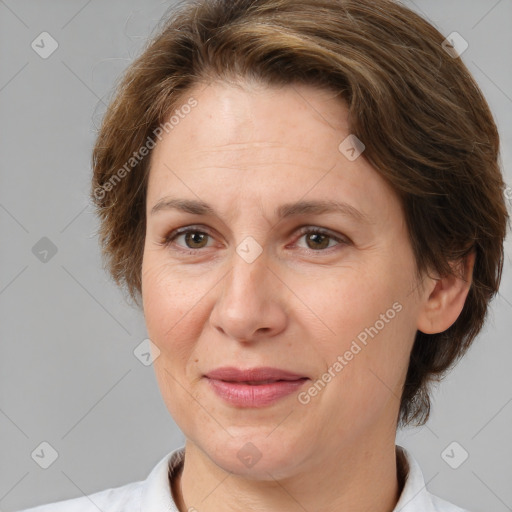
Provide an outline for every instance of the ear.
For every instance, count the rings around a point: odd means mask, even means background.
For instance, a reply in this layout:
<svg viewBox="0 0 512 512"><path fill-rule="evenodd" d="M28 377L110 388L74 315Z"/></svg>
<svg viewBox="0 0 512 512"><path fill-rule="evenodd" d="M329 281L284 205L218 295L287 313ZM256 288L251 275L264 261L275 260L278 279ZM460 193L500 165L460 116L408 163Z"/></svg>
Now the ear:
<svg viewBox="0 0 512 512"><path fill-rule="evenodd" d="M449 328L458 318L462 310L471 285L475 259L475 253L474 251L458 262L454 269L460 271L453 275L449 275L431 279L433 284L430 288L430 293L427 289L423 305L420 310L418 318L417 329L426 334L433 334L442 332Z"/></svg>

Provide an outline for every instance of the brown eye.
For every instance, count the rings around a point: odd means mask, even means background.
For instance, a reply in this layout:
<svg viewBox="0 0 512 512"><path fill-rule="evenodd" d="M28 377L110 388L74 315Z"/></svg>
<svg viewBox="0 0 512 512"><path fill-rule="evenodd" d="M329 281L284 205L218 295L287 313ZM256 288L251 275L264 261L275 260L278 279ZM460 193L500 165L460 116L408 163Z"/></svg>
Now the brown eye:
<svg viewBox="0 0 512 512"><path fill-rule="evenodd" d="M174 245L177 250L188 252L191 254L195 251L200 251L208 247L208 239L212 237L209 233L193 227L186 228L175 230L166 236L162 244L167 247ZM349 241L341 237L319 228L306 227L301 232L300 239L305 238L306 244L305 249L311 252L320 253L330 251L330 249L336 249L336 246L348 245ZM175 241L183 236L184 240L181 244Z"/></svg>
<svg viewBox="0 0 512 512"><path fill-rule="evenodd" d="M306 240L308 244L308 247L314 250L323 249L328 248L330 239L328 235L313 232L306 235ZM312 246L309 245L310 242Z"/></svg>
<svg viewBox="0 0 512 512"><path fill-rule="evenodd" d="M212 236L205 232L195 228L185 228L187 229L174 230L165 237L163 244L166 248L172 245L176 245L179 250L185 251L188 249L191 251L203 249L203 248L207 247L208 238ZM184 237L184 242L180 243L175 243L178 238Z"/></svg>
<svg viewBox="0 0 512 512"><path fill-rule="evenodd" d="M208 234L203 232L195 231L189 231L185 233L181 233L185 235L185 241L187 248L194 249L199 249L205 247L205 241L207 241Z"/></svg>
<svg viewBox="0 0 512 512"><path fill-rule="evenodd" d="M329 249L333 248L337 245L346 245L349 243L342 238L320 228L306 228L301 231L301 238L305 238L306 248L314 252L324 252ZM330 245L332 241L334 244Z"/></svg>

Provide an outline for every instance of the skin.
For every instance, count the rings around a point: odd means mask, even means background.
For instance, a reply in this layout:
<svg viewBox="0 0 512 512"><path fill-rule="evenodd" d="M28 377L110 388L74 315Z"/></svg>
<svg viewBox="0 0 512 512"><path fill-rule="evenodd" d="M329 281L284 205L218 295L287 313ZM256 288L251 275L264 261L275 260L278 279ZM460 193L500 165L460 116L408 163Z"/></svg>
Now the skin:
<svg viewBox="0 0 512 512"><path fill-rule="evenodd" d="M473 258L467 259L465 279L435 276L416 281L414 259L398 197L362 155L351 162L337 147L350 134L345 103L329 91L302 84L277 88L246 81L197 84L184 99L195 98L198 104L158 143L152 153L147 196L147 224L142 271L142 295L148 335L161 352L153 364L166 407L186 437L185 469L172 487L179 510L224 511L392 511L400 495L395 454L395 432L401 391L416 330L431 333L446 330L459 316L470 286ZM396 302L402 307L307 405L300 403L295 392L262 409L241 408L227 404L213 392L202 375L220 366L254 367L272 366L310 377L305 389L327 372L363 330L375 324ZM344 200L369 218L365 224L338 213L307 214L278 221L274 211L279 205L300 200ZM150 210L163 196L206 201L219 213L216 217L165 209L151 216ZM237 254L236 247L250 235L264 251L250 264ZM252 467L246 467L236 455L250 441L262 456ZM182 233L166 247L161 243L172 230L188 226L207 235L188 239ZM300 227L322 227L346 242L300 233Z"/></svg>

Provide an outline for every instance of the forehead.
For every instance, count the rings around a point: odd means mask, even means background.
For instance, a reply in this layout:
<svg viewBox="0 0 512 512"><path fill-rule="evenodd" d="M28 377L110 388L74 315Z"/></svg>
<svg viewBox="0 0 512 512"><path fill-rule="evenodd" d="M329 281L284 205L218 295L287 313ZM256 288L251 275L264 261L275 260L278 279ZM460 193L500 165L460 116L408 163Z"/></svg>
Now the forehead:
<svg viewBox="0 0 512 512"><path fill-rule="evenodd" d="M344 102L331 91L308 85L290 85L278 88L249 83L235 85L222 82L209 84L198 84L185 95L174 111L177 122L154 148L151 158L147 206L148 212L161 197L170 193L192 199L201 199L209 203L230 203L232 208L244 198L244 205L249 208L252 200L270 204L291 202L301 198L343 200L357 206L362 211L390 207L386 202L397 200L389 186L362 156L354 160L347 159L339 145L349 136L348 111ZM195 101L195 107L180 112L180 106L189 103L191 99Z"/></svg>
<svg viewBox="0 0 512 512"><path fill-rule="evenodd" d="M168 134L169 144L174 144L171 140L180 145L181 153L192 151L198 156L214 150L218 159L229 158L236 152L243 153L278 155L280 151L286 150L288 159L292 149L300 153L307 152L313 154L327 150L335 144L341 132L348 132L347 112L343 100L335 97L333 92L308 85L291 84L283 87L276 87L252 82L230 83L220 81L207 84L198 84L182 97L175 110L179 111L181 107L192 98L198 103L187 114L180 117L179 122ZM265 148L265 153L257 151L261 148ZM327 132L330 132L330 137L325 139ZM325 138L324 144L317 146Z"/></svg>

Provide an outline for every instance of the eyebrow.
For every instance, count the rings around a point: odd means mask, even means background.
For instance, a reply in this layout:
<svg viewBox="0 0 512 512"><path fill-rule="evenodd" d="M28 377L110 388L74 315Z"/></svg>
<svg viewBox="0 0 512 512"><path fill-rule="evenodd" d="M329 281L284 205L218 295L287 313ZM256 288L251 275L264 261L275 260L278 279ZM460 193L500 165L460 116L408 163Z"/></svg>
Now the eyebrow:
<svg viewBox="0 0 512 512"><path fill-rule="evenodd" d="M371 223L369 216L358 210L349 203L329 200L311 200L284 204L278 207L275 212L279 220L295 216L308 214L313 215L317 215L329 213L337 213L352 218L361 223ZM176 210L196 215L213 216L218 216L213 207L207 203L197 200L163 197L151 208L150 215L154 215L158 212L166 210Z"/></svg>

